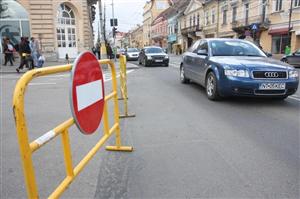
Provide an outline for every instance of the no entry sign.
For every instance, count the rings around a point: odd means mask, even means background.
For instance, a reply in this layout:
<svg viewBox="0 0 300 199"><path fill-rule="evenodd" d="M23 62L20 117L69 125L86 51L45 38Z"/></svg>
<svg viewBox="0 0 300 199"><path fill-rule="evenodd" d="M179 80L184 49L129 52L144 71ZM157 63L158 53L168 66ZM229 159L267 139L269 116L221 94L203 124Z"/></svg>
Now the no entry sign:
<svg viewBox="0 0 300 199"><path fill-rule="evenodd" d="M80 54L76 59L73 66L71 76L70 101L72 113L76 124L82 133L86 134L90 134L94 133L99 126L102 117L104 106L105 101L103 76L101 68L95 56L91 52L87 51Z"/></svg>

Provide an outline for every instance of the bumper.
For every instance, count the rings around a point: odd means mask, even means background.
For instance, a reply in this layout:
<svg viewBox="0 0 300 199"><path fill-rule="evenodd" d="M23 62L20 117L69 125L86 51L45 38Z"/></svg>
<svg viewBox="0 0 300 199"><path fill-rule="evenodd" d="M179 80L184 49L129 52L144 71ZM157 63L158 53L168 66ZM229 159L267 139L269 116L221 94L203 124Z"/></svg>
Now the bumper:
<svg viewBox="0 0 300 199"><path fill-rule="evenodd" d="M153 59L151 60L147 60L147 65L168 65L169 63L169 59L165 59L161 61L158 61Z"/></svg>
<svg viewBox="0 0 300 199"><path fill-rule="evenodd" d="M274 80L256 80L247 78L227 77L223 77L219 84L219 94L222 96L246 96L261 97L284 96L288 96L293 94L297 91L298 87L299 81L298 79ZM258 86L262 83L284 83L286 84L286 88L282 90L260 90Z"/></svg>
<svg viewBox="0 0 300 199"><path fill-rule="evenodd" d="M134 57L136 56L127 56L127 60L136 60L134 61L138 60L138 56Z"/></svg>

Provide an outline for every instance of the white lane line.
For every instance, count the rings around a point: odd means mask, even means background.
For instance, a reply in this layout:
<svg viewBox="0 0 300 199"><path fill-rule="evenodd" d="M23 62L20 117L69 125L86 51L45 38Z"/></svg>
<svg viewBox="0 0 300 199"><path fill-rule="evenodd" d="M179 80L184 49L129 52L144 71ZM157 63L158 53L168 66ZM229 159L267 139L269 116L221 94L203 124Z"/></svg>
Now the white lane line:
<svg viewBox="0 0 300 199"><path fill-rule="evenodd" d="M29 83L28 85L32 86L39 85L54 85L57 83Z"/></svg>
<svg viewBox="0 0 300 199"><path fill-rule="evenodd" d="M106 79L106 74L104 74L104 82L111 81L112 79L110 74L110 77ZM127 73L128 74L134 71L134 69L130 70L128 70ZM120 74L119 74L115 77L118 78L120 77Z"/></svg>
<svg viewBox="0 0 300 199"><path fill-rule="evenodd" d="M296 97L292 96L287 97L295 100L298 101L300 101L300 99Z"/></svg>
<svg viewBox="0 0 300 199"><path fill-rule="evenodd" d="M97 80L92 82L91 82L77 86L76 85L77 104L78 111L79 111L86 108L95 103L103 99L102 85L102 81L101 80Z"/></svg>
<svg viewBox="0 0 300 199"><path fill-rule="evenodd" d="M179 65L171 63L168 64L175 68L179 68Z"/></svg>

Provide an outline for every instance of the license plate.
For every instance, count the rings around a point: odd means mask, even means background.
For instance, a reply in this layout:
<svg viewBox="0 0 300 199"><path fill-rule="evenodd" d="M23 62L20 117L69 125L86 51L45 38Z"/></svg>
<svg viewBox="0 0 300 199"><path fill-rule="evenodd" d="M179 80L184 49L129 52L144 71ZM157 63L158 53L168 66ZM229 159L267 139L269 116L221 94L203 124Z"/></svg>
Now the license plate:
<svg viewBox="0 0 300 199"><path fill-rule="evenodd" d="M259 90L284 90L286 86L286 84L284 83L263 83L259 85Z"/></svg>
<svg viewBox="0 0 300 199"><path fill-rule="evenodd" d="M163 60L155 60L155 62L163 62Z"/></svg>

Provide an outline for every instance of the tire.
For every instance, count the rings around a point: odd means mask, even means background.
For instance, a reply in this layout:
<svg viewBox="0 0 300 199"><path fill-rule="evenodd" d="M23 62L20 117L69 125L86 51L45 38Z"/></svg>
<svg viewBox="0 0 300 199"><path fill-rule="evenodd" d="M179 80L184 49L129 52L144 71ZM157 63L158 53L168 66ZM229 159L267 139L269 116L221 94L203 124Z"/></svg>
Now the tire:
<svg viewBox="0 0 300 199"><path fill-rule="evenodd" d="M215 101L216 100L220 99L220 97L218 91L218 86L217 79L214 73L213 72L209 72L206 78L206 94L209 100Z"/></svg>
<svg viewBox="0 0 300 199"><path fill-rule="evenodd" d="M190 82L191 81L187 78L186 78L184 73L183 66L181 66L180 69L180 79L181 83L186 84Z"/></svg>
<svg viewBox="0 0 300 199"><path fill-rule="evenodd" d="M169 63L168 63L163 66L168 67L169 67Z"/></svg>
<svg viewBox="0 0 300 199"><path fill-rule="evenodd" d="M148 67L148 65L146 59L144 59L143 62L144 67Z"/></svg>

